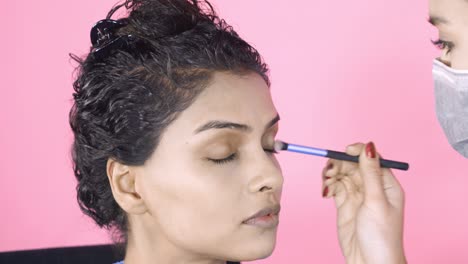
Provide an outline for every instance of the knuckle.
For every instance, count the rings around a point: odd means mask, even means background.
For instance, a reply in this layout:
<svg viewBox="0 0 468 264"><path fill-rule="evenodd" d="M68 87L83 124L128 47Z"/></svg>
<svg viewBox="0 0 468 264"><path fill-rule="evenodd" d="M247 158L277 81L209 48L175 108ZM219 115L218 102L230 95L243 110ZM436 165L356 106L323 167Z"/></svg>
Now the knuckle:
<svg viewBox="0 0 468 264"><path fill-rule="evenodd" d="M364 147L364 144L362 143L353 143L355 144L348 145L346 148L346 153L352 155L357 155L361 152Z"/></svg>

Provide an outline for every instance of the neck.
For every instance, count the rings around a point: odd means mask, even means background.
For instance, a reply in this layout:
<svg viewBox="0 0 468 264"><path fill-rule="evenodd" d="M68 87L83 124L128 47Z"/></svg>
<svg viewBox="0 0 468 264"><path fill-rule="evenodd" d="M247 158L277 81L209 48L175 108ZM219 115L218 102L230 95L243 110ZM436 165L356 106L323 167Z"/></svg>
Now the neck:
<svg viewBox="0 0 468 264"><path fill-rule="evenodd" d="M133 222L128 237L125 260L125 264L151 264L155 263L176 264L184 263L191 264L225 264L227 261L214 259L190 251L179 247L167 239L165 235L161 232L152 232L156 230L148 231L139 220Z"/></svg>

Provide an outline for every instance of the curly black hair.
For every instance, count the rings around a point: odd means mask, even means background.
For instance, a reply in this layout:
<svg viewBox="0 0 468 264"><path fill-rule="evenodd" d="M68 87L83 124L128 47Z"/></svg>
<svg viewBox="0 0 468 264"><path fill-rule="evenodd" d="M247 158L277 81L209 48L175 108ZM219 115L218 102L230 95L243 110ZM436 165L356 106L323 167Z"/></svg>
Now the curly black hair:
<svg viewBox="0 0 468 264"><path fill-rule="evenodd" d="M255 48L242 39L225 21L219 18L209 2L196 0L127 0L123 4L113 7L107 17L111 17L118 8L126 8L128 17L123 18L127 24L116 31L116 36L132 35L135 40L122 47L114 48L103 57L97 56L91 51L84 59L71 55L79 64L74 85L74 104L70 112L70 123L74 136L72 151L75 175L77 180L77 198L81 210L95 221L99 226L119 231L125 240L128 231L126 214L114 200L106 172L106 162L111 158L127 165L142 165L153 153L165 128L183 111L189 106L208 83L215 72L229 72L241 75L254 72L263 77L269 86L268 68Z"/></svg>

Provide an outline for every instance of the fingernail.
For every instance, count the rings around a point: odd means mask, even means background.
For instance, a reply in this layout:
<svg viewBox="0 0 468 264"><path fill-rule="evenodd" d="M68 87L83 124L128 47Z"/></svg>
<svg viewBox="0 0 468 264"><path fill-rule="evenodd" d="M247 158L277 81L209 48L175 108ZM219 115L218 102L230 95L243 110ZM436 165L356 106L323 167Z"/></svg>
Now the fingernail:
<svg viewBox="0 0 468 264"><path fill-rule="evenodd" d="M323 177L327 180L332 178L331 177L327 176Z"/></svg>
<svg viewBox="0 0 468 264"><path fill-rule="evenodd" d="M327 165L326 169L328 170L332 169L334 165L332 164L334 163L331 163Z"/></svg>
<svg viewBox="0 0 468 264"><path fill-rule="evenodd" d="M322 197L326 197L327 196L329 191L328 187L327 185L323 191L322 196Z"/></svg>
<svg viewBox="0 0 468 264"><path fill-rule="evenodd" d="M369 142L366 146L366 154L368 158L374 158L376 157L376 153L375 146L373 142Z"/></svg>

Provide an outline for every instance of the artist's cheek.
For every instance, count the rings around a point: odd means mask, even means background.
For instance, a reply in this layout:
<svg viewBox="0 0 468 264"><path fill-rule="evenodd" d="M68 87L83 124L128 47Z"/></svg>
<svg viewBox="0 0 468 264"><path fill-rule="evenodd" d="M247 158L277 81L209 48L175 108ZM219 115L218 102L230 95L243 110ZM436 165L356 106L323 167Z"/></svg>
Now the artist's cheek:
<svg viewBox="0 0 468 264"><path fill-rule="evenodd" d="M463 44L464 45L460 45L459 49L454 52L457 52L453 54L452 59L452 68L460 70L468 70L468 36L467 36Z"/></svg>

